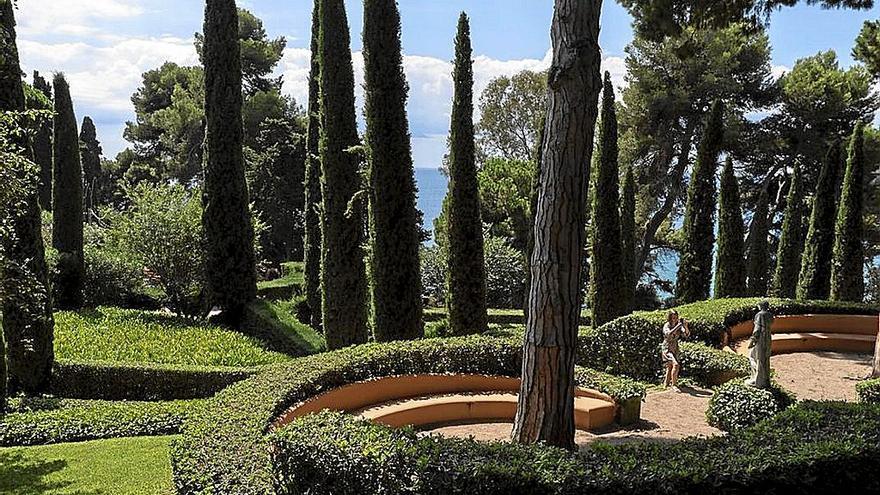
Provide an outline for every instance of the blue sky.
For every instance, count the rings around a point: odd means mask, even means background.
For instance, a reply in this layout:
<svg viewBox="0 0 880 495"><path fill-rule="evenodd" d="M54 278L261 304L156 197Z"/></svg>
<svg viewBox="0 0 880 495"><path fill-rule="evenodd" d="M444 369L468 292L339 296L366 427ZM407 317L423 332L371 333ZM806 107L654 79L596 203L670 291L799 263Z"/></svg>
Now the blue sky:
<svg viewBox="0 0 880 495"><path fill-rule="evenodd" d="M193 33L201 29L203 2L191 0L18 0L19 45L23 65L28 75L34 68L46 74L59 70L68 73L79 119L88 114L96 121L106 155L111 157L127 145L122 138L123 123L134 118L129 98L138 86L141 73L169 60L188 65L198 62L192 44ZM545 69L549 63L549 27L552 14L551 1L521 0L400 0L406 72L411 86L409 109L416 166L429 168L438 166L444 153L450 106L452 41L459 11L465 10L470 15L475 59L476 94L494 77L527 69ZM775 71L779 73L792 66L797 59L827 49L835 49L844 66L851 65L850 48L864 21L880 17L880 12L829 11L804 5L776 12L771 19L770 33ZM239 0L239 5L249 9L263 19L270 36L287 36L288 49L278 71L284 76L284 91L303 103L307 85L311 0ZM624 48L632 36L629 16L617 3L606 1L603 7L601 37L604 69L611 71L617 86L625 85ZM356 74L362 73L362 61L359 55L362 14L361 1L347 0Z"/></svg>

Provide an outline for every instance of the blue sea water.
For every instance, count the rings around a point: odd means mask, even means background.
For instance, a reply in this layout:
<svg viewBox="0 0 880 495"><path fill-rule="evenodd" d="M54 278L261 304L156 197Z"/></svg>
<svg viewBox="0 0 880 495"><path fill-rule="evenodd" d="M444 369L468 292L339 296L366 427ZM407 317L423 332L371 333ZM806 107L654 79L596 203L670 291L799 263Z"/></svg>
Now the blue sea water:
<svg viewBox="0 0 880 495"><path fill-rule="evenodd" d="M417 207L423 212L424 220L424 228L433 233L433 221L440 215L442 207L442 203L447 191L448 179L439 169L433 168L415 168L415 177L418 188L418 196ZM433 239L427 242L433 245Z"/></svg>

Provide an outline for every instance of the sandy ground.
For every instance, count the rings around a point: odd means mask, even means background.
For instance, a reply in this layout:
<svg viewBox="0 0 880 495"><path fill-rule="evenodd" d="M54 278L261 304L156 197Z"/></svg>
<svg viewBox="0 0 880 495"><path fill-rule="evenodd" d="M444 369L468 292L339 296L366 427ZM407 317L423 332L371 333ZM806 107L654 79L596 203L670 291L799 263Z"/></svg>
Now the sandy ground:
<svg viewBox="0 0 880 495"><path fill-rule="evenodd" d="M712 391L704 389L684 386L678 391L673 389L649 393L642 405L641 421L625 428L616 427L603 431L591 432L577 431L575 441L583 447L598 441L610 444L617 444L642 441L676 441L688 436L709 436L723 433L708 425L705 420L705 412ZM458 437L472 437L478 440L505 440L509 438L512 425L508 423L491 423L440 427L426 432Z"/></svg>
<svg viewBox="0 0 880 495"><path fill-rule="evenodd" d="M771 360L771 366L776 372L775 378L785 388L795 393L800 400L837 400L856 401L855 384L870 374L872 367L872 356L867 354L857 354L830 352L812 352L810 353L797 353L773 356Z"/></svg>

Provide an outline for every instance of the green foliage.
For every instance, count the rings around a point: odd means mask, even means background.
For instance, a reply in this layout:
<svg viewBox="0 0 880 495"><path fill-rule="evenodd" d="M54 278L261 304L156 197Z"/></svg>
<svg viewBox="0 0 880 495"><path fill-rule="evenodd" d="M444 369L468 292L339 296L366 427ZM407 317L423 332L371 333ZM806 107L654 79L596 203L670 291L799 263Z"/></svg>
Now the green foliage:
<svg viewBox="0 0 880 495"><path fill-rule="evenodd" d="M219 308L228 322L236 325L242 317L245 305L256 297L256 275L254 246L254 231L248 205L248 194L242 152L243 135L241 111L241 49L237 35L238 15L234 0L217 0L206 4L202 56L205 68L205 101L206 135L202 221L206 243L206 266L207 296L210 306Z"/></svg>
<svg viewBox="0 0 880 495"><path fill-rule="evenodd" d="M0 446L24 446L123 437L164 435L177 433L183 421L192 409L201 406L203 400L195 400L159 402L117 402L51 398L13 399L10 413L0 420Z"/></svg>
<svg viewBox="0 0 880 495"><path fill-rule="evenodd" d="M837 178L842 167L840 161L841 154L839 142L835 142L829 149L821 172L814 197L809 228L806 240L799 278L797 294L798 299L827 299L830 292L831 264L834 242Z"/></svg>
<svg viewBox="0 0 880 495"><path fill-rule="evenodd" d="M421 285L422 289L422 295L428 307L443 306L446 300L446 271L448 267L444 254L441 248L435 244L431 246L422 246L420 249L420 271L422 279Z"/></svg>
<svg viewBox="0 0 880 495"><path fill-rule="evenodd" d="M719 99L712 106L706 121L704 133L692 174L689 188L683 230L683 245L681 251L675 294L677 301L681 303L688 303L708 299L712 277L712 250L715 239L714 227L715 205L715 175L718 157L723 143L723 118L724 106Z"/></svg>
<svg viewBox="0 0 880 495"><path fill-rule="evenodd" d="M521 339L515 337L499 338L480 336L461 337L362 345L295 360L287 364L266 369L253 378L230 387L217 395L207 407L200 410L185 423L182 437L172 446L172 461L175 487L180 494L203 493L227 493L248 494L265 493L272 485L266 434L268 426L280 411L320 392L358 381L403 374L444 373L469 373L517 376L521 369ZM575 374L585 381L578 385L591 386L620 399L640 397L645 389L636 384L600 373L577 369ZM315 430L315 439L320 437L319 431Z"/></svg>
<svg viewBox="0 0 880 495"><path fill-rule="evenodd" d="M737 432L753 426L761 421L770 419L774 416L794 403L795 399L791 395L774 384L772 390L765 390L748 385L741 381L731 381L717 388L710 400L706 415L709 424L727 432Z"/></svg>
<svg viewBox="0 0 880 495"><path fill-rule="evenodd" d="M746 259L747 292L749 296L758 297L767 295L770 259L768 239L770 218L769 217L769 195L767 189L762 189L752 217L752 221L749 230L748 249Z"/></svg>
<svg viewBox="0 0 880 495"><path fill-rule="evenodd" d="M304 269L306 265L302 262L285 262L281 264L281 277L258 282L258 296L263 299L275 301L285 300L289 300L295 296L302 294L305 281Z"/></svg>
<svg viewBox="0 0 880 495"><path fill-rule="evenodd" d="M102 440L79 443L4 449L0 450L0 492L13 495L26 495L38 493L65 494L86 494L109 493L120 495L164 495L171 492L170 469L168 458L169 437L146 437Z"/></svg>
<svg viewBox="0 0 880 495"><path fill-rule="evenodd" d="M619 204L619 177L616 106L610 74L605 72L601 111L601 119L597 141L597 149L593 165L595 169L592 198L592 211L590 227L590 244L591 248L590 265L589 296L595 325L601 325L626 313L626 297L623 288L627 280L623 266Z"/></svg>
<svg viewBox="0 0 880 495"><path fill-rule="evenodd" d="M143 269L146 265L138 263L143 259L139 256L131 256L133 248L121 250L121 245L112 245L120 239L108 240L112 233L119 233L109 229L98 227L93 224L86 224L84 228L84 258L85 262L84 285L84 303L89 307L108 305L127 307L154 305L154 300L148 293L144 280Z"/></svg>
<svg viewBox="0 0 880 495"><path fill-rule="evenodd" d="M481 221L488 226L488 233L493 236L504 238L515 249L525 251L530 231L533 226L530 202L531 190L536 167L533 162L490 158L483 162L477 174L479 185L479 193Z"/></svg>
<svg viewBox="0 0 880 495"><path fill-rule="evenodd" d="M770 293L773 297L788 298L795 298L804 240L802 227L804 216L804 194L800 167L795 166L786 199L786 204L777 255L777 264Z"/></svg>
<svg viewBox="0 0 880 495"><path fill-rule="evenodd" d="M866 21L861 30L856 40L852 53L853 58L863 63L875 78L880 78L880 20L874 21Z"/></svg>
<svg viewBox="0 0 880 495"><path fill-rule="evenodd" d="M82 169L76 120L68 84L63 74L59 73L54 76L54 90L55 96L53 194L54 204L52 245L59 252L59 276L57 282L55 304L61 309L76 309L83 306L83 274L84 270L83 249L83 210Z"/></svg>
<svg viewBox="0 0 880 495"><path fill-rule="evenodd" d="M312 17L310 57L308 116L306 149L305 196L305 236L304 240L305 284L306 303L309 311L309 318L311 326L316 329L321 329L322 315L322 296L320 284L321 254L322 235L321 230L321 169L319 144L320 128L320 60L319 47L320 25L320 0L314 0Z"/></svg>
<svg viewBox="0 0 880 495"><path fill-rule="evenodd" d="M247 335L256 339L266 348L292 356L301 356L317 353L326 349L326 344L323 336L307 325L299 321L297 303L293 301L255 301L248 306L245 320L241 330Z"/></svg>
<svg viewBox="0 0 880 495"><path fill-rule="evenodd" d="M751 368L748 360L745 356L711 347L701 342L682 342L680 347L681 353L681 376L694 379L701 384L708 386L716 385L735 378L744 378L750 376Z"/></svg>
<svg viewBox="0 0 880 495"><path fill-rule="evenodd" d="M504 240L494 237L488 237L485 241L486 300L489 308L518 309L523 307L523 300L525 296L525 261L521 252L507 245Z"/></svg>
<svg viewBox="0 0 880 495"><path fill-rule="evenodd" d="M742 297L746 294L746 272L742 269L745 262L744 245L743 221L738 181L734 173L732 157L728 156L721 176L720 185L718 223L718 233L714 290L714 298Z"/></svg>
<svg viewBox="0 0 880 495"><path fill-rule="evenodd" d="M280 353L268 351L265 343L230 330L210 325L200 325L190 320L155 312L103 307L79 312L61 312L56 315L57 322L55 346L58 359L123 363L148 363L205 366L226 366L249 367L287 361L288 357Z"/></svg>
<svg viewBox="0 0 880 495"><path fill-rule="evenodd" d="M522 493L547 494L570 493L630 493L653 494L678 493L708 493L722 488L731 493L763 493L789 491L795 493L835 492L842 486L856 486L866 491L880 489L874 473L880 464L877 445L880 407L839 403L808 403L793 408L760 425L719 438L696 438L664 444L643 443L626 446L600 446L578 453L540 445L532 446L418 435L414 430L390 428L358 420L348 415L328 412L307 416L272 434L272 479L279 493L344 493L363 490L373 493L462 493L487 494Z"/></svg>
<svg viewBox="0 0 880 495"><path fill-rule="evenodd" d="M487 328L486 313L486 290L485 257L478 183L475 159L473 113L473 71L469 21L467 15L462 13L459 19L455 41L454 94L449 141L450 146L449 173L450 178L446 200L447 204L447 253L448 257L447 286L447 302L450 330L455 335L483 332Z"/></svg>
<svg viewBox="0 0 880 495"><path fill-rule="evenodd" d="M635 266L637 243L636 216L636 187L632 164L630 163L625 167L624 180L621 193L622 199L620 210L621 238L623 277L622 281L623 285L624 309L624 314L632 312L636 307L636 291L641 273Z"/></svg>
<svg viewBox="0 0 880 495"><path fill-rule="evenodd" d="M480 121L477 126L477 155L481 157L499 157L507 161L519 161L537 163L538 141L547 107L547 74L525 70L512 76L501 76L491 80L481 94L479 99Z"/></svg>
<svg viewBox="0 0 880 495"><path fill-rule="evenodd" d="M321 0L319 49L320 59L320 89L321 129L319 145L322 174L322 212L321 221L322 243L321 279L323 321L322 325L330 350L366 342L368 338L368 291L363 247L363 217L362 204L352 200L361 188L359 173L360 157L351 149L360 145L355 114L354 78L351 60L349 32L344 3L340 0Z"/></svg>
<svg viewBox="0 0 880 495"><path fill-rule="evenodd" d="M97 138L97 133L94 123L90 117L86 116L83 120L80 133L80 150L83 178L83 197L84 203L83 208L88 220L95 206L104 202L105 191L106 187L103 183L105 179L101 167L101 161L102 149Z"/></svg>
<svg viewBox="0 0 880 495"><path fill-rule="evenodd" d="M876 379L865 380L856 384L856 389L859 401L865 403L869 403L880 404L880 378Z"/></svg>
<svg viewBox="0 0 880 495"><path fill-rule="evenodd" d="M864 200L865 184L864 123L858 122L849 145L849 156L838 209L834 237L835 241L831 265L831 285L830 296L832 300L861 302L864 298L865 287L864 276L865 253L863 244Z"/></svg>
<svg viewBox="0 0 880 495"><path fill-rule="evenodd" d="M404 75L400 36L400 14L395 0L366 0L364 7L363 53L365 68L365 111L367 127L365 143L368 151L370 194L369 217L371 248L370 266L374 335L377 342L424 337L422 318L421 282L419 256L420 232L416 207L416 188L406 108L407 84Z"/></svg>
<svg viewBox="0 0 880 495"><path fill-rule="evenodd" d="M52 211L52 198L53 150L52 137L53 127L52 118L45 118L40 123L37 130L32 139L32 147L34 155L34 161L38 164L40 171L39 194L41 208L45 211ZM32 99L39 105L29 106L29 108L38 108L42 110L53 110L54 106L51 100L52 96L52 86L35 70L33 76L33 88L37 90L42 97Z"/></svg>

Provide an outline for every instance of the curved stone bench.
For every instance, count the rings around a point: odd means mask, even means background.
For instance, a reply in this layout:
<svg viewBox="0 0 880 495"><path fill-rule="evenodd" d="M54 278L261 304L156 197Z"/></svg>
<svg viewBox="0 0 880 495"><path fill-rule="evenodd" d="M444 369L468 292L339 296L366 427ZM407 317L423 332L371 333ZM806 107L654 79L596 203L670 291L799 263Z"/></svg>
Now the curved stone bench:
<svg viewBox="0 0 880 495"><path fill-rule="evenodd" d="M778 316L772 326L772 345L771 350L773 355L786 353L824 351L873 353L878 331L878 317L863 315L843 315L810 314L806 315ZM751 320L731 327L730 334L735 341L740 341L735 347L740 354L747 355L749 351L747 343L742 340L751 337L754 328Z"/></svg>
<svg viewBox="0 0 880 495"><path fill-rule="evenodd" d="M350 384L325 392L287 410L272 425L280 427L299 417L326 409L347 412L393 427L490 422L510 422L515 418L520 379L508 377L464 374L450 375L409 375L388 377ZM575 396L575 421L577 429L586 430L598 428L612 424L618 412L618 407L610 396L590 389L577 388Z"/></svg>

